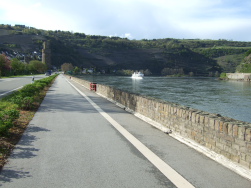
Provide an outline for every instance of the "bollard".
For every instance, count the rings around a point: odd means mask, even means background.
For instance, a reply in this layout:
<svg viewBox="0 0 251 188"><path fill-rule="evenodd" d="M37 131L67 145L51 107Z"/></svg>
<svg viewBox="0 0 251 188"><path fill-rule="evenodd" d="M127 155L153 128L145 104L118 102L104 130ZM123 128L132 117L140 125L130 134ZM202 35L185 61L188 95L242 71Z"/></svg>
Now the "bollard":
<svg viewBox="0 0 251 188"><path fill-rule="evenodd" d="M96 84L98 83L90 83L90 89L91 91L95 91L96 93Z"/></svg>

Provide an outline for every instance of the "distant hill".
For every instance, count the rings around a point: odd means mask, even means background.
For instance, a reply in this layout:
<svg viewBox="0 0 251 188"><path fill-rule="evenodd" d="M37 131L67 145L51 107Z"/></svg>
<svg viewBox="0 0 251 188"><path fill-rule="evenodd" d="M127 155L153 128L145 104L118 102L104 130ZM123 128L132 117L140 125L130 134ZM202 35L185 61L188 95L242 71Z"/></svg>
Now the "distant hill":
<svg viewBox="0 0 251 188"><path fill-rule="evenodd" d="M37 59L41 58L42 43L46 40L50 40L52 55L52 64L58 68L64 63L71 63L75 66L86 68L94 67L101 70L102 69L107 71L124 69L137 70L149 70L156 75L160 75L164 68L171 70L182 70L186 74L192 73L195 75L211 75L217 72L234 72L239 64L243 61L245 53L251 49L251 42L243 42L222 40L174 39L132 40L124 38L103 36L87 35L83 33L76 33L61 31L52 31L40 30L35 28L20 26L0 25L0 53L7 51L11 57L18 53L20 60L24 55L30 59Z"/></svg>

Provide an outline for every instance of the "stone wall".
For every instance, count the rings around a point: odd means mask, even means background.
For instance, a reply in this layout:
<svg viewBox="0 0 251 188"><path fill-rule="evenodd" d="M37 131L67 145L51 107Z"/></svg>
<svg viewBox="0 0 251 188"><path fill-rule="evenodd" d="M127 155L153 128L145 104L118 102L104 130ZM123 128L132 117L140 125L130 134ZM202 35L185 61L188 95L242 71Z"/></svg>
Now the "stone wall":
<svg viewBox="0 0 251 188"><path fill-rule="evenodd" d="M226 73L227 78L233 80L238 80L251 81L251 73Z"/></svg>
<svg viewBox="0 0 251 188"><path fill-rule="evenodd" d="M158 123L159 123L184 137L192 139L198 143L226 157L231 160L251 169L251 124L244 122L235 120L221 116L217 114L212 114L171 103L142 96L119 90L108 86L97 84L97 93L107 98L115 101L135 112L147 117ZM75 78L71 78L88 88L89 88L90 82Z"/></svg>

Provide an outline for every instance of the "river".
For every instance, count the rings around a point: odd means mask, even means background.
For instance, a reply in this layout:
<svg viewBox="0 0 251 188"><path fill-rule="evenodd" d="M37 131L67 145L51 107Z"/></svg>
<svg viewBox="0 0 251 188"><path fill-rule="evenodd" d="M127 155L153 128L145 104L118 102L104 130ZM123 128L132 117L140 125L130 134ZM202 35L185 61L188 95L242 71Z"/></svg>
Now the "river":
<svg viewBox="0 0 251 188"><path fill-rule="evenodd" d="M251 82L231 81L221 81L214 78L200 78L188 77L184 78L162 77L144 77L144 79L132 79L131 77L115 76L98 76L93 75L89 76L82 76L83 79L118 88L127 91L147 96L155 97L154 98L176 103L185 106L211 113L219 114L223 116L251 123Z"/></svg>

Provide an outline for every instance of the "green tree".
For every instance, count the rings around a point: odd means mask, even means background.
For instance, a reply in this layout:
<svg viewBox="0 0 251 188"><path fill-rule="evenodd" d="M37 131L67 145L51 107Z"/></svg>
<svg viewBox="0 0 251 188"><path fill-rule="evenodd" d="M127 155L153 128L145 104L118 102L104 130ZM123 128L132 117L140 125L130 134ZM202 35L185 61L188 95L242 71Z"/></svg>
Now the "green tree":
<svg viewBox="0 0 251 188"><path fill-rule="evenodd" d="M76 66L74 69L74 74L79 74L81 70L80 68Z"/></svg>
<svg viewBox="0 0 251 188"><path fill-rule="evenodd" d="M12 70L13 70L15 74L20 74L23 68L23 64L22 66L23 63L16 58L15 58L11 60L11 64Z"/></svg>
<svg viewBox="0 0 251 188"><path fill-rule="evenodd" d="M29 62L29 70L32 72L39 73L43 73L47 70L47 66L43 63L41 61L35 60L33 60Z"/></svg>
<svg viewBox="0 0 251 188"><path fill-rule="evenodd" d="M11 64L9 59L3 54L1 54L0 57L0 76L7 75L11 73Z"/></svg>
<svg viewBox="0 0 251 188"><path fill-rule="evenodd" d="M0 78L2 75L2 73L4 69L5 65L5 59L3 55L0 55Z"/></svg>

